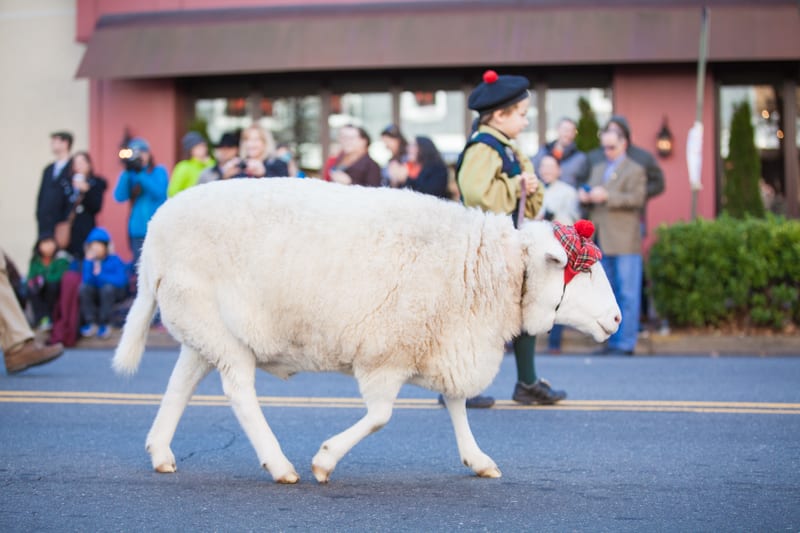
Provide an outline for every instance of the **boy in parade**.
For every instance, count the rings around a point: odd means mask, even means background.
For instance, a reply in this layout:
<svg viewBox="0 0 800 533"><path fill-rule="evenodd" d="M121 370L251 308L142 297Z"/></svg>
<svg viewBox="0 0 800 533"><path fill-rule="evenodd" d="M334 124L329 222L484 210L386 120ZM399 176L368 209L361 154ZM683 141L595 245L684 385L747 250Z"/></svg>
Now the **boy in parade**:
<svg viewBox="0 0 800 533"><path fill-rule="evenodd" d="M516 210L520 197L525 194L525 218L534 219L542 205L543 193L529 158L520 153L512 142L528 125L527 113L530 103L529 82L524 76L500 75L490 70L484 73L483 81L469 96L468 107L479 113L478 126L468 141L461 155L456 171L458 184L464 205L478 207L482 210L512 215L516 226ZM553 404L565 398L566 392L552 389L548 382L537 377L534 364L535 338L523 332L513 342L518 378L512 397L514 401L523 404ZM479 396L466 401L468 407L492 407L494 398Z"/></svg>

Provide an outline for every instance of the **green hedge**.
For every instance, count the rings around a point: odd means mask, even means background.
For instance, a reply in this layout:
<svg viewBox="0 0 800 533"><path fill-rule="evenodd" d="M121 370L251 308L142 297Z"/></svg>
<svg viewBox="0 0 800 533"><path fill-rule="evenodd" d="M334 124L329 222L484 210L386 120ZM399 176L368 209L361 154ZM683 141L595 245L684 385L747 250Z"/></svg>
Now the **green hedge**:
<svg viewBox="0 0 800 533"><path fill-rule="evenodd" d="M772 216L762 219L747 218L740 220L724 216L714 221L703 220L660 227L657 232L657 240L651 249L647 267L655 306L661 316L677 326L716 326L732 324L780 329L800 323L800 222Z"/></svg>

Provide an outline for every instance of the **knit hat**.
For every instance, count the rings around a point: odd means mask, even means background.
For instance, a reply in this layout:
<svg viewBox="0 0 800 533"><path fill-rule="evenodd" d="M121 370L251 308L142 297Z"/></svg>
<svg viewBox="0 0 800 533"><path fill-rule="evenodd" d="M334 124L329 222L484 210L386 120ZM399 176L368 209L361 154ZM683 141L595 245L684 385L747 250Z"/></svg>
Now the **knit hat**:
<svg viewBox="0 0 800 533"><path fill-rule="evenodd" d="M630 143L631 141L631 135L629 123L625 117L621 115L613 115L609 120L606 129L608 126L608 124L614 123L621 129L624 136L627 142Z"/></svg>
<svg viewBox="0 0 800 533"><path fill-rule="evenodd" d="M494 70L487 70L483 76L483 82L474 89L468 98L468 107L482 114L487 113L513 105L523 100L529 96L528 90L530 85L528 79L522 76L506 75L499 76Z"/></svg>
<svg viewBox="0 0 800 533"><path fill-rule="evenodd" d="M150 147L148 142L144 139L139 137L135 137L128 142L128 148L135 151L144 152L150 152Z"/></svg>
<svg viewBox="0 0 800 533"><path fill-rule="evenodd" d="M218 148L238 148L239 144L237 140L236 135L232 133L224 133L219 141L216 146Z"/></svg>
<svg viewBox="0 0 800 533"><path fill-rule="evenodd" d="M92 242L101 242L109 245L110 240L110 236L108 232L104 228L100 227L96 227L91 230L85 242L88 244Z"/></svg>
<svg viewBox="0 0 800 533"><path fill-rule="evenodd" d="M200 133L193 131L189 131L182 139L182 146L184 151L188 153L196 146L202 143L206 142L202 135Z"/></svg>
<svg viewBox="0 0 800 533"><path fill-rule="evenodd" d="M557 222L553 223L554 234L564 248L567 254L567 263L564 274L565 285L580 272L588 272L593 264L602 258L602 252L591 239L595 229L591 221L581 219L575 222L574 226L566 226Z"/></svg>

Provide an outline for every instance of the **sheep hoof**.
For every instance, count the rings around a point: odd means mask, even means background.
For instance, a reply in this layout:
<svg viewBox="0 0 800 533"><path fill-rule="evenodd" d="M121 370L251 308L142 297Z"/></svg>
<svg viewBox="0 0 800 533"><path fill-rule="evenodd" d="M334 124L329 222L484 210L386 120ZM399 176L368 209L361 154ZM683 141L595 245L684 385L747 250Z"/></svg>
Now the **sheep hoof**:
<svg viewBox="0 0 800 533"><path fill-rule="evenodd" d="M312 464L312 472L317 481L321 484L325 484L329 482L331 471L324 469L322 467Z"/></svg>
<svg viewBox="0 0 800 533"><path fill-rule="evenodd" d="M299 476L296 472L292 471L277 479L276 478L276 483L283 484L295 484L300 480Z"/></svg>
<svg viewBox="0 0 800 533"><path fill-rule="evenodd" d="M175 463L164 463L159 465L155 466L155 471L159 473L176 473L176 467Z"/></svg>
<svg viewBox="0 0 800 533"><path fill-rule="evenodd" d="M483 470L477 473L478 476L484 478L500 478L502 475L501 471L495 465L494 467L490 467Z"/></svg>

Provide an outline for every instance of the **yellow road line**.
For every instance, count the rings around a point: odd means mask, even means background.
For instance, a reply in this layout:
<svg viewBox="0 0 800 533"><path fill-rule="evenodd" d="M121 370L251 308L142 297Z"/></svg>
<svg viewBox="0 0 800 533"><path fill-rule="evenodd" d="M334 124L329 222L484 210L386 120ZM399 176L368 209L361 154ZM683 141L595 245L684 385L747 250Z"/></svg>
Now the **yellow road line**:
<svg viewBox="0 0 800 533"><path fill-rule="evenodd" d="M656 412L762 414L800 414L800 403L693 401L626 400L567 400L553 406L523 406L509 400L498 400L494 408L501 410L528 410L599 411ZM115 405L158 405L162 398L161 394L55 391L0 391L0 403L37 403ZM270 407L296 407L351 408L364 409L363 399L355 397L296 397L264 396L259 398L260 405ZM435 399L401 398L396 401L395 409L440 409ZM230 404L223 395L194 395L188 404L194 406L226 406Z"/></svg>

